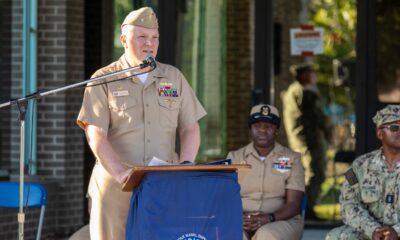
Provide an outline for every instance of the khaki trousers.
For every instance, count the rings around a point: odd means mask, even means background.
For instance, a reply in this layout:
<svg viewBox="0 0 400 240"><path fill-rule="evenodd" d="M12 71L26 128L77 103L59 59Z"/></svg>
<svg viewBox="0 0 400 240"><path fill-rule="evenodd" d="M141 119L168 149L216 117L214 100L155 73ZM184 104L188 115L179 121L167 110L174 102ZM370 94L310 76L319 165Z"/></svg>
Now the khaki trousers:
<svg viewBox="0 0 400 240"><path fill-rule="evenodd" d="M300 240L302 239L304 223L300 215L298 215L291 219L284 221L278 221L271 223L266 224L260 227L255 233L252 237L251 240ZM244 232L243 240L250 240Z"/></svg>
<svg viewBox="0 0 400 240"><path fill-rule="evenodd" d="M91 176L88 192L92 203L90 214L90 238L98 240L119 240L125 239L125 229L132 192L123 192L121 189L121 184L114 180L110 174L98 163L96 163Z"/></svg>

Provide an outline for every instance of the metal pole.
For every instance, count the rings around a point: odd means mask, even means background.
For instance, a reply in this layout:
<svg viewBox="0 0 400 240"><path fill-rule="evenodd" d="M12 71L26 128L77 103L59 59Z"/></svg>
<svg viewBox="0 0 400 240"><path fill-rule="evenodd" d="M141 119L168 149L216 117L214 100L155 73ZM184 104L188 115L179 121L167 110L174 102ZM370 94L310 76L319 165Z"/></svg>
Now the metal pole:
<svg viewBox="0 0 400 240"><path fill-rule="evenodd" d="M24 117L25 113L19 114L21 114L20 119L21 122L20 127L20 177L20 187L19 208L18 218L19 228L19 240L23 240L24 238L24 229L25 215L23 209L23 205L24 185L24 162L25 158L24 149L24 142L25 134L24 136L25 126L25 121Z"/></svg>

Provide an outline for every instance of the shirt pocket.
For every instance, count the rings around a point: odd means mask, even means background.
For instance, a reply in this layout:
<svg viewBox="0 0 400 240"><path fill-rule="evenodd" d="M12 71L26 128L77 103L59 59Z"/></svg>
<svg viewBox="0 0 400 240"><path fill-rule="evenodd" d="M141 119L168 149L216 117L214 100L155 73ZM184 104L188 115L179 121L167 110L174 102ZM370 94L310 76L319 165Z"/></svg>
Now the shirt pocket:
<svg viewBox="0 0 400 240"><path fill-rule="evenodd" d="M282 171L280 168L279 170L271 167L270 170L270 177L267 177L266 181L268 181L268 186L274 191L271 191L275 193L279 196L281 196L285 194L286 186L286 181L288 178L290 174L290 170Z"/></svg>
<svg viewBox="0 0 400 240"><path fill-rule="evenodd" d="M378 201L383 197L382 194L382 187L381 183L377 177L373 176L373 174L370 174L367 179L368 179L361 184L361 197L363 202L366 203L373 203Z"/></svg>
<svg viewBox="0 0 400 240"><path fill-rule="evenodd" d="M164 127L176 128L178 125L178 120L179 110L181 106L181 99L179 98L172 98L160 97L159 99L158 97L160 120L160 125Z"/></svg>
<svg viewBox="0 0 400 240"><path fill-rule="evenodd" d="M271 168L271 173L280 179L283 179L285 182L287 178L288 179L292 170L291 168L279 168L273 165L272 163Z"/></svg>
<svg viewBox="0 0 400 240"><path fill-rule="evenodd" d="M137 106L135 99L132 97L113 97L109 99L109 106L111 118L111 127L126 128L130 128L134 127L134 125L138 124L136 120L134 120L135 115L138 115L137 113L135 114L136 104Z"/></svg>

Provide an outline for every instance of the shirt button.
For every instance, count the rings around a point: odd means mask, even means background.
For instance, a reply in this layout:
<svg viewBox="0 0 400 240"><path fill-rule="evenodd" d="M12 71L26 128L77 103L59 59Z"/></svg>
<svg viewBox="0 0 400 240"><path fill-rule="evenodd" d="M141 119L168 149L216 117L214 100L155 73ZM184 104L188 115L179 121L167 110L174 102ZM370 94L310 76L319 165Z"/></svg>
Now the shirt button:
<svg viewBox="0 0 400 240"><path fill-rule="evenodd" d="M147 124L150 125L150 121L147 121Z"/></svg>
<svg viewBox="0 0 400 240"><path fill-rule="evenodd" d="M150 143L150 139L147 139L147 143Z"/></svg>
<svg viewBox="0 0 400 240"><path fill-rule="evenodd" d="M145 104L146 107L149 107L149 104Z"/></svg>

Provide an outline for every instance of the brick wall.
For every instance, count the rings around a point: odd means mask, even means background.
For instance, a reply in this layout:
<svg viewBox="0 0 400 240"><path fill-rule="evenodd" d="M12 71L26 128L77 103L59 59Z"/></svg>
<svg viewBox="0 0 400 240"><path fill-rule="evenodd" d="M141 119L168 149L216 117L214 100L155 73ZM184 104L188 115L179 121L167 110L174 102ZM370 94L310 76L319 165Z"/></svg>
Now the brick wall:
<svg viewBox="0 0 400 240"><path fill-rule="evenodd" d="M11 28L11 6L12 0L1 0L2 4L0 10L0 44L0 104L10 99L11 87ZM10 159L11 136L10 121L10 117L11 111L9 107L5 107L0 109L0 159ZM0 169L10 169L10 161L0 161Z"/></svg>
<svg viewBox="0 0 400 240"><path fill-rule="evenodd" d="M253 46L252 39L250 12L252 1L248 0L239 1L231 0L227 0L227 151L236 149L245 145L249 142L248 133L248 117L250 106L250 93L251 85L250 80L253 74L253 68L251 67Z"/></svg>
<svg viewBox="0 0 400 240"><path fill-rule="evenodd" d="M74 123L81 103L82 89L77 89L60 92L54 95L50 95L42 99L39 104L38 119L38 153L42 154L38 159L38 175L43 176L47 179L58 183L55 201L56 205L55 216L56 216L55 227L57 235L68 235L83 223L83 206L84 202L83 179L83 154L84 138L81 131ZM76 0L51 1L41 0L39 6L39 57L40 67L39 71L39 88L52 88L69 85L84 79L84 9L82 1Z"/></svg>
<svg viewBox="0 0 400 240"><path fill-rule="evenodd" d="M227 0L227 60L227 109L228 113L227 126L227 151L236 149L247 144L249 140L247 124L251 101L251 97L250 93L254 74L253 64L254 54L254 0L247 0L241 1ZM289 71L289 66L300 61L299 57L290 56L289 30L293 27L297 27L299 23L300 1L283 0L281 1L274 1L273 5L274 17L274 22L281 24L282 28L281 35L280 49L273 49L280 52L280 75L275 75L274 82L275 92L274 101L276 106L281 110L282 106L280 95L283 90L285 90L292 81ZM287 142L284 130L281 128L277 140L286 145Z"/></svg>
<svg viewBox="0 0 400 240"><path fill-rule="evenodd" d="M26 178L39 181L45 184L49 192L49 202L46 211L43 233L44 238L61 239L68 236L83 224L84 206L83 174L84 150L84 137L82 131L74 124L81 102L83 89L77 89L46 96L38 101L37 131L38 135L37 143L37 176ZM79 0L38 0L38 89L52 89L84 80L84 2ZM22 41L21 37L22 25L22 0L17 0L9 1L12 16L11 55L11 97L21 97L21 92ZM1 163L11 162L11 171L18 177L19 147L19 127L18 122L13 121L17 115L16 109L13 107L9 120L2 115L1 120L7 122L12 136L5 143L11 142L9 160L5 157L7 152L1 151ZM18 230L16 216L13 210L0 210L0 239L14 239ZM36 228L36 223L29 220L37 217L37 210L29 210L28 220L25 226L25 239L33 239ZM2 140L7 134L2 130ZM2 41L6 38L2 36Z"/></svg>

